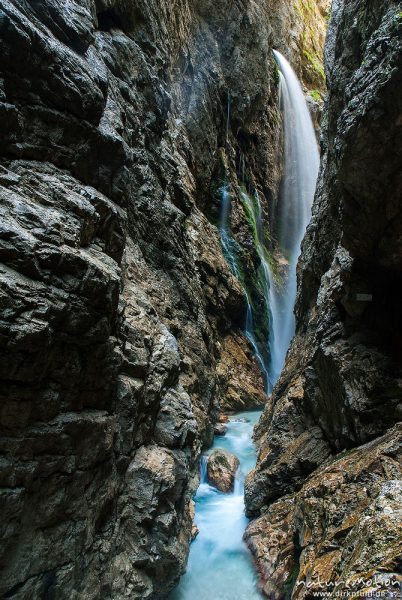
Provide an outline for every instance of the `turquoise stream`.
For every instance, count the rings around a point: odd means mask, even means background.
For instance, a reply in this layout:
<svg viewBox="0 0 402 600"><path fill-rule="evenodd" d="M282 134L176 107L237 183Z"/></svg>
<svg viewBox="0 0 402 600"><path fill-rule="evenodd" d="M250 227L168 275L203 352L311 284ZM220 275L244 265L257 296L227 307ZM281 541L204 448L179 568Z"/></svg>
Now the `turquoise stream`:
<svg viewBox="0 0 402 600"><path fill-rule="evenodd" d="M195 498L196 506L196 523L200 532L192 544L187 570L179 585L169 596L169 600L261 600L262 596L257 589L257 577L252 562L251 556L243 541L243 535L248 521L244 512L244 498L243 494L245 475L255 466L256 454L252 438L253 428L261 413L257 410L230 416L226 435L215 437L213 448L223 448L236 455L240 461L240 466L236 480L235 491L230 494L222 494L206 482L205 470L206 456L201 460L201 482Z"/></svg>
<svg viewBox="0 0 402 600"><path fill-rule="evenodd" d="M274 224L278 237L278 248L287 266L280 282L274 274L268 249L262 207L256 191L251 195L240 189L241 201L252 230L254 243L260 261L259 281L265 302L265 318L269 326L266 342L257 339L253 307L249 293L243 284L247 307L245 333L251 344L265 380L267 393L271 393L283 366L287 350L295 329L294 308L296 293L296 266L300 251L300 245L310 218L319 161L318 150L311 120L301 87L290 65L280 53L274 52L280 71L280 88L284 127L284 170L278 213ZM240 461L234 493L222 494L206 482L206 455L202 456L200 485L196 495L196 522L200 532L191 547L187 571L177 588L169 595L169 600L261 600L262 596L258 590L257 578L250 555L243 541L247 521L244 510L244 482L246 474L255 466L256 454L252 439L253 427L261 414L257 411L231 416L225 437L215 437L213 448L221 447L236 455ZM243 283L238 261L238 246L230 231L231 196L229 184L221 189L221 211L220 234L224 255L234 275ZM229 134L230 106L228 102L227 129L227 143Z"/></svg>

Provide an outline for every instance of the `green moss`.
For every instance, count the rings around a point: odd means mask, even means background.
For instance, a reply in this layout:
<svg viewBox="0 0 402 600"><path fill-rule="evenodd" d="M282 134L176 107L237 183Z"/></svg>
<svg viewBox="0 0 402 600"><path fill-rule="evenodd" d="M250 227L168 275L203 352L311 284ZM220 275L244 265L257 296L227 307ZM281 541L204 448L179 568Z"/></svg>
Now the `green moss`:
<svg viewBox="0 0 402 600"><path fill-rule="evenodd" d="M324 68L321 62L309 52L305 49L304 48L303 53L304 55L307 59L315 71L324 79L325 79L325 73Z"/></svg>
<svg viewBox="0 0 402 600"><path fill-rule="evenodd" d="M280 79L280 73L278 65L275 59L274 64L274 80L276 85L279 85Z"/></svg>
<svg viewBox="0 0 402 600"><path fill-rule="evenodd" d="M294 10L298 14L303 26L300 36L299 44L300 44L302 53L307 60L309 65L313 68L314 73L325 81L325 74L322 62L320 45L319 41L321 35L324 35L327 25L326 16L323 18L315 0L294 0L293 5Z"/></svg>
<svg viewBox="0 0 402 600"><path fill-rule="evenodd" d="M331 460L331 463L335 463L339 460L341 460L348 456L352 454L356 451L356 448L350 448L352 449L347 449L342 451L333 458L333 460Z"/></svg>
<svg viewBox="0 0 402 600"><path fill-rule="evenodd" d="M257 219L258 211L258 201L256 197L249 195L243 186L240 187L240 197L245 215L252 235L254 246L256 248L257 252L265 261L268 264L271 271L277 284L282 284L282 278L279 271L277 263L272 253L269 251L268 246L271 240L266 227L263 233L263 239L260 239L259 235Z"/></svg>
<svg viewBox="0 0 402 600"><path fill-rule="evenodd" d="M322 101L322 97L320 91L318 90L310 90L308 93L315 101L320 102Z"/></svg>
<svg viewBox="0 0 402 600"><path fill-rule="evenodd" d="M316 6L313 0L301 0L293 2L293 6L296 11L301 15L304 20L307 20L312 18L314 19L316 15Z"/></svg>

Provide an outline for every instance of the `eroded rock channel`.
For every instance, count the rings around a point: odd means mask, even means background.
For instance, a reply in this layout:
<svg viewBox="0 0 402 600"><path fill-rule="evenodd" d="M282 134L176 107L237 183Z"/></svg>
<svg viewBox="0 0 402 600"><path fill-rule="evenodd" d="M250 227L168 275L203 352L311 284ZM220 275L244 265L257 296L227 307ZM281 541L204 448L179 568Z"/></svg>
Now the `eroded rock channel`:
<svg viewBox="0 0 402 600"><path fill-rule="evenodd" d="M196 598L204 580L210 587L208 600L218 600L219 579L211 561L209 574L200 565L217 539L222 543L221 564L231 598L307 599L335 581L331 594L349 590L368 595L374 588L392 599L400 568L400 522L401 321L399 308L401 261L401 142L402 20L400 3L393 1L333 0L331 11L327 0L68 0L0 0L0 382L0 596L17 600L161 600L185 590L185 598ZM321 165L311 222L302 245L298 281L293 339L281 377L272 357L284 304L277 303L281 282L295 273L298 250L281 244L281 231L290 231L296 215L284 211L287 181L285 111L278 56L289 62L300 81L321 146ZM213 446L225 448L241 460L226 459L227 493L200 486L199 461ZM215 509L226 501L234 508L223 523ZM251 440L256 407L265 407ZM329 20L324 71L321 54ZM231 415L228 423L217 424L221 413Z"/></svg>

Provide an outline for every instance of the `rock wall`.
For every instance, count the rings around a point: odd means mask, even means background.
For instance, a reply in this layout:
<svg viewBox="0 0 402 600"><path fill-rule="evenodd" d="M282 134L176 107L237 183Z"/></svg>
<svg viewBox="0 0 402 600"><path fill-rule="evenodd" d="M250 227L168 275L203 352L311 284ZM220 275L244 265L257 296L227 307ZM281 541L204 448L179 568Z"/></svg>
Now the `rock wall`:
<svg viewBox="0 0 402 600"><path fill-rule="evenodd" d="M271 51L275 37L281 38L280 25L274 26L275 4L242 0L223 5L207 0L68 0L0 0L0 188L2 207L0 252L1 302L1 432L0 485L1 511L0 594L17 600L37 598L74 599L108 598L155 599L164 597L184 569L191 535L191 497L197 482L197 462L201 447L210 443L219 407L238 408L266 402L261 377L244 334L244 296L222 255L217 227L221 187L225 178L235 187L241 161L268 208L279 183L277 77ZM252 269L259 266L239 203L235 200L232 221Z"/></svg>
<svg viewBox="0 0 402 600"><path fill-rule="evenodd" d="M401 237L402 213L401 145L402 17L399 3L334 0L326 46L328 93L324 114L322 163L311 223L303 242L296 313L297 329L284 370L255 433L261 444L257 466L245 485L248 514L261 516L249 526L247 537L258 564L268 598L312 598L314 594L354 591L362 595L381 590L386 598L397 597L401 550L401 427L396 424L402 416L400 278L402 267Z"/></svg>
<svg viewBox="0 0 402 600"><path fill-rule="evenodd" d="M331 0L293 0L289 2L278 0L272 7L274 23L274 42L277 49L288 58L307 92L318 101L325 94L326 86L323 59L324 45L331 4Z"/></svg>

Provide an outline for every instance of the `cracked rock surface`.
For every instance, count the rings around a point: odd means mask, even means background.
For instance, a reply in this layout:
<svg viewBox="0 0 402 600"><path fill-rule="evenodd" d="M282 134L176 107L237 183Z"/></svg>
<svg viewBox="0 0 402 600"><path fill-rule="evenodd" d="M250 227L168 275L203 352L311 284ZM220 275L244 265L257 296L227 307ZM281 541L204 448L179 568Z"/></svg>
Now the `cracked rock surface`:
<svg viewBox="0 0 402 600"><path fill-rule="evenodd" d="M395 598L401 556L400 501L401 464L400 459L402 402L400 280L402 268L401 236L402 210L401 147L402 22L399 2L389 0L380 3L334 0L326 45L326 68L329 91L324 111L321 167L312 220L304 240L298 270L297 329L284 370L255 432L260 446L257 465L246 483L246 502L248 513L259 517L249 526L247 538L257 562L268 597L310 598L322 582L337 582L337 591L351 590L365 595L377 589ZM336 598L336 591L331 587L330 597Z"/></svg>
<svg viewBox="0 0 402 600"><path fill-rule="evenodd" d="M165 597L185 567L192 530L191 498L198 480L198 458L202 447L210 444L219 411L261 405L266 401L262 379L243 331L245 309L243 293L222 255L217 226L223 174L222 148L226 155L226 173L233 185L241 156L266 206L276 194L280 177L277 158L277 76L271 52L275 39L288 35L285 22L275 22L276 2L232 2L229 7L207 0L142 0L138 3L127 0L0 0L0 210L0 336L2 351L0 370L0 504L1 508L0 595L18 600L38 598L73 599L157 599ZM233 224L245 243L250 264L258 267L249 232L243 226L239 203L233 209ZM227 124L228 97L232 106Z"/></svg>

